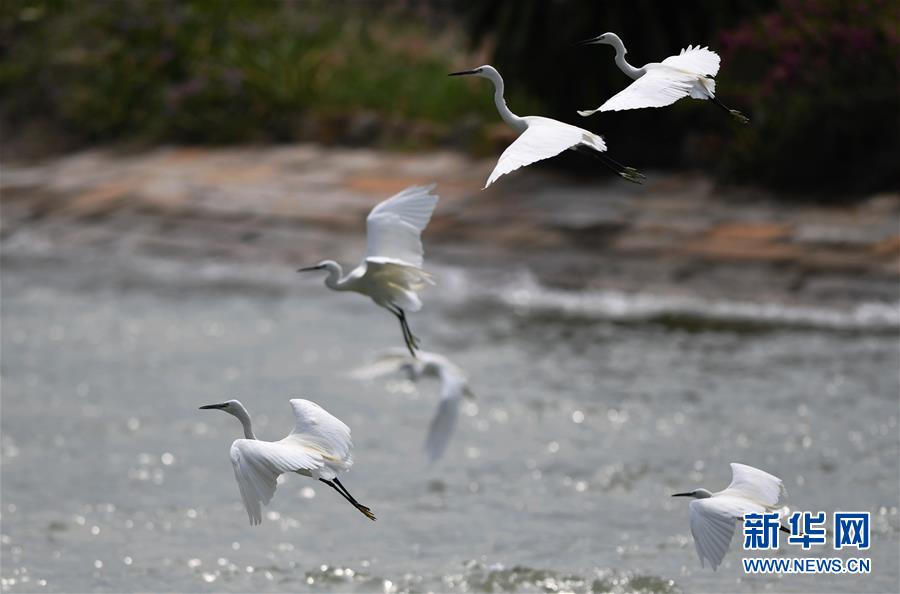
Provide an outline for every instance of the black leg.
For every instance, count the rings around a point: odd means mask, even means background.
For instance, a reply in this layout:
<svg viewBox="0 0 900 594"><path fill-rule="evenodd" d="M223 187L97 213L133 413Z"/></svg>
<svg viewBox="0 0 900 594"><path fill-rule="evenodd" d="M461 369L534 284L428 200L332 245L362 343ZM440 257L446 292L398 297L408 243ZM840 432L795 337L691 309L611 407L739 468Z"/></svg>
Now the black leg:
<svg viewBox="0 0 900 594"><path fill-rule="evenodd" d="M716 97L714 96L709 96L713 103L720 107L734 117L740 122L744 124L748 124L750 122L749 118L739 111L729 108Z"/></svg>
<svg viewBox="0 0 900 594"><path fill-rule="evenodd" d="M332 481L347 499L359 509L363 513L368 517L371 513L371 509L364 505L363 505L356 500L345 486L341 483L336 476ZM374 515L372 514L370 518L374 520Z"/></svg>
<svg viewBox="0 0 900 594"><path fill-rule="evenodd" d="M342 491L349 499L352 502L357 505L366 509L370 509L368 507L364 506L357 501L340 481L336 476L333 481Z"/></svg>
<svg viewBox="0 0 900 594"><path fill-rule="evenodd" d="M710 98L713 103L729 113L731 112L731 109L729 108L715 96L711 96Z"/></svg>
<svg viewBox="0 0 900 594"><path fill-rule="evenodd" d="M618 167L607 156L602 153L594 151L582 145L576 145L573 149L577 152L596 158L606 167L616 173L621 175L622 168Z"/></svg>
<svg viewBox="0 0 900 594"><path fill-rule="evenodd" d="M597 159L605 166L624 179L631 182L640 184L642 179L646 177L641 173L633 168L625 166L612 159L604 152L597 151L583 145L576 145L573 149L579 152L593 157Z"/></svg>
<svg viewBox="0 0 900 594"><path fill-rule="evenodd" d="M413 358L417 358L415 351L416 345L415 337L412 336L405 319L405 314L402 309L395 306L388 306L387 309L393 313L399 320L405 343L409 351Z"/></svg>
<svg viewBox="0 0 900 594"><path fill-rule="evenodd" d="M607 153L601 153L609 162L619 169L624 172L632 172L638 177L642 179L646 179L645 175L633 168L625 166L621 163L614 159Z"/></svg>
<svg viewBox="0 0 900 594"><path fill-rule="evenodd" d="M409 334L405 323L402 317L398 316L400 323L405 343L411 355L415 358L416 356L415 349L415 345L412 339Z"/></svg>
<svg viewBox="0 0 900 594"><path fill-rule="evenodd" d="M334 482L320 478L319 480L331 487L368 518L374 521L376 518L369 508L360 504L339 488Z"/></svg>
<svg viewBox="0 0 900 594"><path fill-rule="evenodd" d="M617 161L604 152L605 153L598 153L601 157L601 159L608 162L614 169L619 169L618 174L624 179L633 183L641 184L643 179L646 179L646 175L634 168L626 166Z"/></svg>
<svg viewBox="0 0 900 594"><path fill-rule="evenodd" d="M357 504L351 499L340 489L331 481L324 479L320 478L319 481L320 481L334 489L337 492L349 502L356 507Z"/></svg>
<svg viewBox="0 0 900 594"><path fill-rule="evenodd" d="M408 339L405 326L403 323L403 319L400 310L396 307L392 305L384 306L397 318L401 325L401 329L403 333L404 340L407 341Z"/></svg>
<svg viewBox="0 0 900 594"><path fill-rule="evenodd" d="M402 322L405 327L406 332L412 343L415 348L419 348L420 341L419 341L418 337L413 334L410 327L404 310L399 308L400 313Z"/></svg>
<svg viewBox="0 0 900 594"><path fill-rule="evenodd" d="M642 184L641 180L646 178L646 176L637 170L631 167L627 167L619 163L610 157L604 152L598 152L590 151L595 154L608 167L624 179L633 183Z"/></svg>

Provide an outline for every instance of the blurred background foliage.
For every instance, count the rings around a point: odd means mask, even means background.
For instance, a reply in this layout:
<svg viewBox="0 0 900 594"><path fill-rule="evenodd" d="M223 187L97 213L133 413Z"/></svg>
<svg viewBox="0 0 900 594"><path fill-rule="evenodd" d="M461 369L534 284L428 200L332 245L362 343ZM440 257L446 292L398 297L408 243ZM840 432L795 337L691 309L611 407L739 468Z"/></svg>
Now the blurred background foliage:
<svg viewBox="0 0 900 594"><path fill-rule="evenodd" d="M631 1L515 0L388 2L233 0L124 0L105 2L66 0L5 0L0 6L0 113L5 137L23 154L33 147L57 151L97 142L188 142L209 143L311 141L413 149L450 145L481 153L495 151L510 139L494 113L488 82L447 78L446 72L492 61L505 76L510 107L521 114L543 113L605 134L617 159L642 168L702 168L728 179L820 196L897 189L900 171L900 4L893 0L735 0ZM574 110L595 107L630 82L615 66L611 47L575 48L572 42L613 30L624 39L632 64L658 61L689 44L709 45L724 57L717 87L722 101L749 114L754 123L742 127L713 106L685 100L670 108L626 111L581 118ZM563 166L593 166L578 159L556 160Z"/></svg>
<svg viewBox="0 0 900 594"><path fill-rule="evenodd" d="M402 120L403 124L433 123L439 135L459 118L471 114L490 115L492 106L478 89L472 89L446 77L454 49L465 44L460 35L444 29L432 9L418 11L400 4L336 2L276 2L269 0L129 0L89 2L74 0L14 0L2 3L2 54L0 72L3 123L16 133L34 125L60 133L64 141L77 143L128 139L218 143L312 139L365 142L370 121ZM403 142L403 129L386 142ZM373 132L369 141L386 140ZM361 130L347 130L352 121Z"/></svg>
<svg viewBox="0 0 900 594"><path fill-rule="evenodd" d="M900 175L900 4L894 0L711 0L596 2L526 0L490 0L464 4L467 27L476 43L491 43L497 67L508 77L542 100L547 114L604 133L619 160L641 167L700 167L717 172L721 178L819 195L897 188ZM752 118L751 126L740 126L715 107L684 99L671 107L598 114L584 121L573 110L595 108L631 82L614 64L614 50L608 46L572 47L572 42L610 31L618 32L627 47L629 61L636 66L659 61L690 44L708 46L722 55L722 67L717 78L717 94L725 104L743 111Z"/></svg>

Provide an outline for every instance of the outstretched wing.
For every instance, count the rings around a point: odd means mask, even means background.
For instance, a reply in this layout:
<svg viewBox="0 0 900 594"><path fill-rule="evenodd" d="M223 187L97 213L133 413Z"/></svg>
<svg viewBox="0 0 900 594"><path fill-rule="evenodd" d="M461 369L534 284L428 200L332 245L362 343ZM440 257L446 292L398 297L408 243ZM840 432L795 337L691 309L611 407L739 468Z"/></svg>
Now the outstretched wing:
<svg viewBox="0 0 900 594"><path fill-rule="evenodd" d="M726 491L749 498L763 505L771 507L776 506L781 496L787 495L782 480L768 473L753 467L737 463L731 463L732 475L732 480Z"/></svg>
<svg viewBox="0 0 900 594"><path fill-rule="evenodd" d="M358 380L371 380L404 370L409 372L411 379L417 379L422 372L425 364L433 354L426 351L418 351L415 359L410 356L408 350L404 347L391 347L377 351L374 361L366 365L357 368L350 372L351 377Z"/></svg>
<svg viewBox="0 0 900 594"><path fill-rule="evenodd" d="M373 362L355 369L350 374L351 377L358 380L371 380L397 372L401 370L409 357L405 354L389 354L391 355L379 356L377 360Z"/></svg>
<svg viewBox="0 0 900 594"><path fill-rule="evenodd" d="M425 446L429 459L432 463L436 462L444 453L456 427L459 409L459 399L442 399L430 424Z"/></svg>
<svg viewBox="0 0 900 594"><path fill-rule="evenodd" d="M547 159L579 144L587 144L601 152L606 150L606 146L601 137L583 129L547 118L527 117L528 128L502 153L484 188L486 188L503 175L541 160Z"/></svg>
<svg viewBox="0 0 900 594"><path fill-rule="evenodd" d="M296 421L294 431L284 440L295 440L319 454L328 462L342 462L345 467L352 465L352 458L350 452L352 445L350 430L344 423L326 411L316 403L303 399L291 399L290 403L293 409Z"/></svg>
<svg viewBox="0 0 900 594"><path fill-rule="evenodd" d="M690 515L690 525L696 549L703 568L705 559L714 570L718 567L729 548L736 524L736 520L748 513L760 513L766 510L760 506L755 506L745 500L735 497L719 496L710 498L693 500L689 505Z"/></svg>
<svg viewBox="0 0 900 594"><path fill-rule="evenodd" d="M261 505L269 503L274 495L278 476L283 473L301 470L315 470L324 466L321 458L306 452L301 448L286 444L244 439L238 439L232 445L230 455L236 479L251 525L261 524Z"/></svg>
<svg viewBox="0 0 900 594"><path fill-rule="evenodd" d="M427 225L438 201L438 196L431 193L436 184L426 186L413 186L378 204L367 217L367 238L366 259L375 258L421 267L424 253L420 236Z"/></svg>
<svg viewBox="0 0 900 594"><path fill-rule="evenodd" d="M715 76L720 68L720 56L706 47L694 46L689 46L681 50L680 54L667 58L661 63L690 73L707 76Z"/></svg>
<svg viewBox="0 0 900 594"><path fill-rule="evenodd" d="M694 75L670 68L648 68L647 72L623 90L609 99L597 109L577 112L583 116L588 116L599 111L614 111L654 107L661 107L669 105L682 98L688 96L695 85L698 77Z"/></svg>
<svg viewBox="0 0 900 594"><path fill-rule="evenodd" d="M439 405L430 425L426 443L426 450L432 463L439 459L445 451L453 434L458 420L460 403L464 394L468 391L468 380L464 372L444 356L436 354L431 354L433 364L437 365L441 384Z"/></svg>

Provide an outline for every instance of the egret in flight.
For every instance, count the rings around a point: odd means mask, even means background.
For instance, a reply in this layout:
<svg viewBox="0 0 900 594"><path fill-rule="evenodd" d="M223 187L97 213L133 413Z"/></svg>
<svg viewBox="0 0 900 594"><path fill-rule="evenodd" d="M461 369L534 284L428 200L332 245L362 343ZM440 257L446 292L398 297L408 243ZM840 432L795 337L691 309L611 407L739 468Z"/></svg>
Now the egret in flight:
<svg viewBox="0 0 900 594"><path fill-rule="evenodd" d="M731 463L732 480L726 489L714 493L702 488L687 492L673 494L672 497L691 497L697 500L690 502L690 527L702 568L707 560L714 570L718 567L727 551L734 532L736 521L743 520L745 514L779 512L779 519L789 515L788 507L779 507L778 502L781 497L787 495L782 480L759 469L738 463ZM789 532L784 526L780 525L780 531Z"/></svg>
<svg viewBox="0 0 900 594"><path fill-rule="evenodd" d="M230 457L242 499L252 525L261 524L261 505L268 505L274 494L279 474L292 472L318 480L331 487L373 522L376 518L369 508L356 501L339 480L338 474L348 471L352 465L350 430L344 423L313 402L302 399L290 399L295 418L295 427L289 435L280 441L272 442L258 440L253 433L250 416L242 403L237 400L203 406L199 408L221 410L236 417L242 423L245 439L235 439L230 450Z"/></svg>
<svg viewBox="0 0 900 594"><path fill-rule="evenodd" d="M518 117L507 107L504 97L504 82L498 71L488 64L471 70L452 73L448 76L472 75L488 79L493 83L495 91L494 100L501 119L521 134L501 155L484 188L486 188L503 175L541 160L553 157L568 149L575 150L598 158L603 164L628 181L639 183L646 177L634 168L624 166L606 154L607 147L602 137L585 130L553 119L537 116Z"/></svg>
<svg viewBox="0 0 900 594"><path fill-rule="evenodd" d="M424 252L421 241L421 234L427 225L438 201L438 196L431 193L436 184L410 187L375 206L367 218L367 238L366 253L362 262L344 277L341 265L331 260L324 260L313 266L301 268L297 272L325 270L329 273L324 282L327 287L336 291L351 291L367 295L378 305L388 310L398 318L406 346L414 358L419 340L410 330L405 312L418 312L423 306L417 292L434 283L430 274L422 269Z"/></svg>
<svg viewBox="0 0 900 594"><path fill-rule="evenodd" d="M411 380L415 381L423 377L437 378L440 382L440 398L438 406L430 424L425 444L425 449L431 462L436 462L444 453L455 429L459 413L459 407L463 397L475 398L469 386L467 374L458 366L442 355L419 350L417 359L410 358L402 349L388 349L378 354L374 363L355 370L352 375L358 379L374 379L391 373L405 372Z"/></svg>
<svg viewBox="0 0 900 594"><path fill-rule="evenodd" d="M742 123L749 123L749 118L740 112L724 105L715 95L715 76L720 68L720 57L714 52L705 47L689 46L678 55L668 57L660 63L649 63L640 68L635 68L627 62L625 56L627 52L622 41L615 33L608 32L596 37L582 41L578 45L607 44L616 49L615 63L624 73L635 81L596 109L577 112L584 117L600 111L614 111L652 107L660 107L669 105L684 97L689 96L696 99L711 100Z"/></svg>

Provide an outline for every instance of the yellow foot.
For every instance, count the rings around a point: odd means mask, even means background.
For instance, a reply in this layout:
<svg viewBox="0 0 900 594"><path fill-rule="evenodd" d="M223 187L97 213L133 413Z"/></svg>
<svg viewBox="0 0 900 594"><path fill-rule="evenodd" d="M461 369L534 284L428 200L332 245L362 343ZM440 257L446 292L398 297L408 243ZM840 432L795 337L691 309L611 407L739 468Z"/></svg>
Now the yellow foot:
<svg viewBox="0 0 900 594"><path fill-rule="evenodd" d="M745 124L749 124L750 119L738 110L732 110L729 110L732 116L736 118L740 123Z"/></svg>
<svg viewBox="0 0 900 594"><path fill-rule="evenodd" d="M377 521L375 516L368 507L359 505L361 506L356 508L368 518L373 521Z"/></svg>

